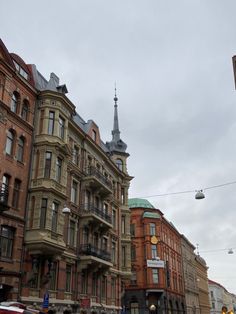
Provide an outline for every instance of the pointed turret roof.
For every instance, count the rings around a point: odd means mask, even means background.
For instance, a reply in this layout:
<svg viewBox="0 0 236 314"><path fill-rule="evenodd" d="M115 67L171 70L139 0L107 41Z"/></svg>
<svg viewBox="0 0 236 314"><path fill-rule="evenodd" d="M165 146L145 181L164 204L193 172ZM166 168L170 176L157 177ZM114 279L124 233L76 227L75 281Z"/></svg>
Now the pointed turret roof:
<svg viewBox="0 0 236 314"><path fill-rule="evenodd" d="M114 103L115 101L114 108L114 118L112 134L112 139L111 141L106 143L106 145L111 153L114 152L122 153L126 153L127 145L121 140L120 135L119 125L118 118L118 104L117 106L118 98L116 93L116 89L115 87L115 92Z"/></svg>

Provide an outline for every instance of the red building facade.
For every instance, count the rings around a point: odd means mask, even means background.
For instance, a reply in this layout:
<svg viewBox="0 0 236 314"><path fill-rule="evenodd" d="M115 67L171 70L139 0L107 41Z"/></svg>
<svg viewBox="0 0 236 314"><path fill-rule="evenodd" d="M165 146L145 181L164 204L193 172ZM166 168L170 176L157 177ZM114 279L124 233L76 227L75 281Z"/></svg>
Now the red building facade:
<svg viewBox="0 0 236 314"><path fill-rule="evenodd" d="M0 301L8 299L18 299L20 295L22 267L23 241L25 226L25 219L27 198L28 182L32 141L34 112L34 107L36 96L33 79L30 66L26 65L20 57L14 54L10 54L0 39Z"/></svg>
<svg viewBox="0 0 236 314"><path fill-rule="evenodd" d="M127 313L165 313L170 310L173 313L183 313L185 309L181 252L181 236L174 226L166 219L161 211L153 207L148 201L140 199L132 199L128 201L131 212L131 233L132 239L131 256L132 276L130 285L126 289L124 300L124 305Z"/></svg>

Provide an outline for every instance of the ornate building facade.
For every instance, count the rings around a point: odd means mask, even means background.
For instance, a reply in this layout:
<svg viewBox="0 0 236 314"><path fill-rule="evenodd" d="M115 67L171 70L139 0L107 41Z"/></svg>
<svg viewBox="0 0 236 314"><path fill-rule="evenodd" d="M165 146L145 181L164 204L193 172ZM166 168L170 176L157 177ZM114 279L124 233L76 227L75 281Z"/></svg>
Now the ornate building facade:
<svg viewBox="0 0 236 314"><path fill-rule="evenodd" d="M150 313L181 313L185 313L185 306L181 249L181 236L172 223L168 221L160 210L153 207L148 201L141 199L129 199L129 205L131 212L131 232L132 240L131 255L132 275L130 285L127 286L124 300L124 304L126 312L139 314Z"/></svg>
<svg viewBox="0 0 236 314"><path fill-rule="evenodd" d="M128 205L128 191L131 178L127 171L127 145L121 140L118 119L118 99L116 94L114 100L114 122L111 141L105 143L101 140L98 125L92 120L85 121L76 111L75 105L68 99L66 85L60 85L59 79L53 72L47 81L34 65L27 65L16 55L9 53L1 41L0 54L0 180L1 187L0 204L1 248L0 263L0 292L1 300L9 299L16 300L41 308L46 296L50 311L59 313L70 312L118 313L121 309L121 297L124 293L124 288L131 275L130 247L131 243L130 230L130 211Z"/></svg>
<svg viewBox="0 0 236 314"><path fill-rule="evenodd" d="M207 272L208 268L205 261L200 255L196 255L195 258L195 263L197 279L198 286L199 292L199 301L200 313L203 314L209 314L211 306L210 305L209 294L208 281L208 277Z"/></svg>
<svg viewBox="0 0 236 314"><path fill-rule="evenodd" d="M3 42L0 39L0 302L9 299L18 299L20 294L22 269L23 245L27 198L28 182L30 166L35 102L36 98L36 91L34 87L34 81L30 66L26 65L20 57L15 54L9 53Z"/></svg>
<svg viewBox="0 0 236 314"><path fill-rule="evenodd" d="M183 270L184 280L185 294L186 306L186 310L188 314L196 314L201 313L200 311L199 300L199 292L197 279L197 275L195 263L195 258L196 256L194 252L195 248L190 242L184 235L181 235L182 258L183 262Z"/></svg>
<svg viewBox="0 0 236 314"><path fill-rule="evenodd" d="M23 302L41 304L46 292L49 297L51 310L59 312L79 311L116 313L120 311L121 305L120 301L125 283L129 278L131 273L130 254L130 230L129 226L130 212L128 206L128 189L131 178L128 174L126 163L128 155L126 151L126 145L120 138L117 107L118 99L115 95L114 118L114 125L112 133L112 141L105 143L101 140L98 126L91 120L85 122L75 110L75 107L66 96L67 90L66 85L60 85L58 77L52 72L49 82L45 80L35 67L31 67L39 94L37 101L37 110L30 185L28 213L25 240L26 247L24 280L21 298Z"/></svg>

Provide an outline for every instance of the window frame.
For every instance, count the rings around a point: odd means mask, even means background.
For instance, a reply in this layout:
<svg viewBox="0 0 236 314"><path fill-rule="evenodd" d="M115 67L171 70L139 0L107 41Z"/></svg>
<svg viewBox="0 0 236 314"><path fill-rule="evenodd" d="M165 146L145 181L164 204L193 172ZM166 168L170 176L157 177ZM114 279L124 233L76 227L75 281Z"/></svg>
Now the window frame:
<svg viewBox="0 0 236 314"><path fill-rule="evenodd" d="M8 130L7 133L6 141L5 150L7 155L12 156L13 156L13 151L14 143L15 135L13 131L12 130Z"/></svg>
<svg viewBox="0 0 236 314"><path fill-rule="evenodd" d="M75 204L79 203L78 202L78 188L79 184L78 181L77 181L74 179L72 179L71 190L71 202Z"/></svg>
<svg viewBox="0 0 236 314"><path fill-rule="evenodd" d="M52 159L52 152L48 151L46 151L45 154L45 161L44 174L44 178L45 178L49 179L51 175ZM47 157L50 156L50 158Z"/></svg>
<svg viewBox="0 0 236 314"><path fill-rule="evenodd" d="M52 204L52 210L51 215L52 213L51 220L51 230L52 232L57 233L57 224L58 220L59 204L57 202L53 201Z"/></svg>
<svg viewBox="0 0 236 314"><path fill-rule="evenodd" d="M50 109L49 113L48 124L48 133L49 135L53 135L54 134L55 122L55 111L51 111ZM52 118L51 116L52 113Z"/></svg>
<svg viewBox="0 0 236 314"><path fill-rule="evenodd" d="M66 264L66 279L65 292L71 292L72 288L72 265L68 264Z"/></svg>
<svg viewBox="0 0 236 314"><path fill-rule="evenodd" d="M40 229L44 229L46 225L47 211L48 203L48 199L46 198L42 198L41 200L40 215Z"/></svg>
<svg viewBox="0 0 236 314"><path fill-rule="evenodd" d="M149 224L149 230L150 236L155 236L156 234L156 224L152 222L150 223Z"/></svg>
<svg viewBox="0 0 236 314"><path fill-rule="evenodd" d="M29 105L28 101L25 99L23 101L21 112L21 117L24 121L28 121Z"/></svg>
<svg viewBox="0 0 236 314"><path fill-rule="evenodd" d="M76 245L76 221L75 221L72 219L69 220L68 237L68 245L72 247L75 247Z"/></svg>
<svg viewBox="0 0 236 314"><path fill-rule="evenodd" d="M13 92L11 99L11 106L10 104L11 108L11 112L14 112L16 115L18 111L18 105L19 97L16 92Z"/></svg>
<svg viewBox="0 0 236 314"><path fill-rule="evenodd" d="M62 139L64 139L65 135L65 120L60 114L59 117L58 121L59 125L59 137Z"/></svg>
<svg viewBox="0 0 236 314"><path fill-rule="evenodd" d="M55 178L59 183L61 182L62 172L62 165L63 161L61 157L57 156L56 161L56 169Z"/></svg>
<svg viewBox="0 0 236 314"><path fill-rule="evenodd" d="M23 136L20 136L18 140L17 151L17 161L22 162L23 162L24 158L24 154L25 140Z"/></svg>
<svg viewBox="0 0 236 314"><path fill-rule="evenodd" d="M21 180L17 179L15 179L14 184L13 192L12 205L13 208L18 209L20 196L21 182Z"/></svg>
<svg viewBox="0 0 236 314"><path fill-rule="evenodd" d="M158 268L152 268L152 280L153 284L158 284L159 282L159 273Z"/></svg>
<svg viewBox="0 0 236 314"><path fill-rule="evenodd" d="M117 158L115 163L116 163L117 168L122 171L123 171L123 160L119 158Z"/></svg>
<svg viewBox="0 0 236 314"><path fill-rule="evenodd" d="M0 257L2 258L11 259L13 258L14 244L15 229L9 226L5 225L1 225L0 228L0 238L1 242ZM6 229L6 235L4 235L4 230L2 229ZM7 254L3 254L3 249L5 249L5 253ZM4 244L5 241L5 246Z"/></svg>

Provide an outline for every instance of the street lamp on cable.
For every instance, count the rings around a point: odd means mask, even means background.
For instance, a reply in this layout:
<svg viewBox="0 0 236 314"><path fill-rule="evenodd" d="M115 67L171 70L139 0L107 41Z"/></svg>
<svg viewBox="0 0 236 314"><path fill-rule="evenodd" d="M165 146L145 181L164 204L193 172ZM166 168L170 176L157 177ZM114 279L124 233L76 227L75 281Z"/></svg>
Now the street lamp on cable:
<svg viewBox="0 0 236 314"><path fill-rule="evenodd" d="M205 197L205 196L202 190L198 190L195 196L195 199L199 200L200 199L204 199Z"/></svg>

